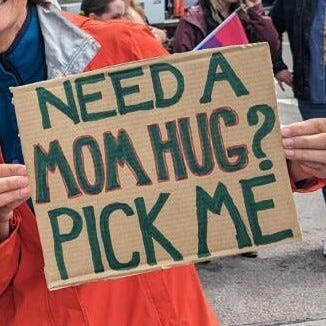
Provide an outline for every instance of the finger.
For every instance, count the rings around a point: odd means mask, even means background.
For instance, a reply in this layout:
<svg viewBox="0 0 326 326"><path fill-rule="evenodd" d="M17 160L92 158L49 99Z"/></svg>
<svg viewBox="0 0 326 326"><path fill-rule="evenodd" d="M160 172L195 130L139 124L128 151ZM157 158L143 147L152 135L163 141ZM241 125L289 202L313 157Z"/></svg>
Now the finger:
<svg viewBox="0 0 326 326"><path fill-rule="evenodd" d="M313 162L319 164L326 164L326 159L325 150L320 150L290 149L285 149L285 154L287 159L291 160L295 160L303 162Z"/></svg>
<svg viewBox="0 0 326 326"><path fill-rule="evenodd" d="M278 84L280 88L284 93L285 91L285 89L282 82L278 81Z"/></svg>
<svg viewBox="0 0 326 326"><path fill-rule="evenodd" d="M326 164L323 163L315 162L301 161L300 160L300 164L304 167L308 167L312 169L321 170L319 169Z"/></svg>
<svg viewBox="0 0 326 326"><path fill-rule="evenodd" d="M296 181L301 180L308 179L314 176L314 174L310 174L309 172L305 171L301 163L302 162L288 160L287 163L290 176L291 174L292 179Z"/></svg>
<svg viewBox="0 0 326 326"><path fill-rule="evenodd" d="M313 167L306 165L302 165L302 168L305 173L309 174L321 179L325 179L326 177L326 170L325 165L317 165L314 167Z"/></svg>
<svg viewBox="0 0 326 326"><path fill-rule="evenodd" d="M10 177L4 177L0 178L0 194L3 193L7 192L28 186L28 177L26 176L12 176Z"/></svg>
<svg viewBox="0 0 326 326"><path fill-rule="evenodd" d="M318 134L306 136L300 136L288 138L284 138L282 139L283 147L287 149L317 149L324 150L326 156L326 133L321 133L323 134Z"/></svg>
<svg viewBox="0 0 326 326"><path fill-rule="evenodd" d="M8 192L0 194L0 216L3 216L3 214L7 214L12 210L18 206L29 198L31 194L31 190L29 186L22 188Z"/></svg>
<svg viewBox="0 0 326 326"><path fill-rule="evenodd" d="M292 137L306 135L311 135L326 132L326 118L317 118L299 122L285 126L281 129L281 133L283 137Z"/></svg>
<svg viewBox="0 0 326 326"><path fill-rule="evenodd" d="M16 164L0 164L0 179L1 177L18 176L25 176L27 175L27 171L25 166L24 165Z"/></svg>

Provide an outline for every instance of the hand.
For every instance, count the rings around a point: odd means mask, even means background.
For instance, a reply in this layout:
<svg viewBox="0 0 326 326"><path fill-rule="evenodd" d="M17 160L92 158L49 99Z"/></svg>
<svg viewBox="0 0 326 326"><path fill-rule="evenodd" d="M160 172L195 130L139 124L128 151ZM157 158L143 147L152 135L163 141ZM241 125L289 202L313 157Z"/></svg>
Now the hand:
<svg viewBox="0 0 326 326"><path fill-rule="evenodd" d="M262 0L246 0L245 2L247 7L250 8L254 6L262 3Z"/></svg>
<svg viewBox="0 0 326 326"><path fill-rule="evenodd" d="M167 36L167 35L166 31L161 29L150 26L151 31L154 36L157 40L158 41L162 44L163 44L168 41Z"/></svg>
<svg viewBox="0 0 326 326"><path fill-rule="evenodd" d="M285 69L284 69L275 74L275 78L276 78L282 90L284 90L283 86L282 84L284 83L289 86L292 87L293 87L293 76L291 72L289 70Z"/></svg>
<svg viewBox="0 0 326 326"><path fill-rule="evenodd" d="M27 172L25 166L16 164L0 164L0 242L4 240L8 236L9 232L9 221L12 216L13 209L17 207L22 203L27 200L30 196L30 189L28 183Z"/></svg>
<svg viewBox="0 0 326 326"><path fill-rule="evenodd" d="M314 177L321 178L326 178L326 118L316 118L285 126L280 130L283 138L283 145L286 157L289 161L289 171L295 181L306 179Z"/></svg>

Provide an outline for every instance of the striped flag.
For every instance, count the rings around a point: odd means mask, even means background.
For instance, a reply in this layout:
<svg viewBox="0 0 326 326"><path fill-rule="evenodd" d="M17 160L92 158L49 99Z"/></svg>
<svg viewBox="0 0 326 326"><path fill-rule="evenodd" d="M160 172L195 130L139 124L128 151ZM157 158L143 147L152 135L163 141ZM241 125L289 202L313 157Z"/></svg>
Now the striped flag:
<svg viewBox="0 0 326 326"><path fill-rule="evenodd" d="M193 49L198 50L234 45L248 44L249 43L243 26L239 17L235 11L224 21L216 28L202 41Z"/></svg>

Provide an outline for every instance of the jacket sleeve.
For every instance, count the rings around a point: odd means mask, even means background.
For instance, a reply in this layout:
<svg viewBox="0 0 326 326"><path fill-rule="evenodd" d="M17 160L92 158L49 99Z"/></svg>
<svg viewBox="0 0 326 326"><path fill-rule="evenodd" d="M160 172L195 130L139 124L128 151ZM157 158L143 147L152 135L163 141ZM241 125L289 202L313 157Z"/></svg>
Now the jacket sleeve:
<svg viewBox="0 0 326 326"><path fill-rule="evenodd" d="M304 180L297 182L293 182L295 181L291 180L291 184L293 192L304 193L316 191L326 186L326 179L322 179L314 178L315 179Z"/></svg>
<svg viewBox="0 0 326 326"><path fill-rule="evenodd" d="M18 231L20 224L20 219L18 216L14 216L12 220L10 225L11 231L9 238L0 244L0 296L2 296L10 284L18 269L20 253L21 243L20 237Z"/></svg>
<svg viewBox="0 0 326 326"><path fill-rule="evenodd" d="M177 27L172 43L172 52L174 53L178 53L185 52L193 50L196 46L197 44L195 34L196 34L193 29L192 25L190 25L187 21L182 18L181 18Z"/></svg>
<svg viewBox="0 0 326 326"><path fill-rule="evenodd" d="M149 59L151 58L164 56L169 55L167 51L162 45L153 35L151 31L148 26L139 24L130 25L129 32L130 33L123 43L126 47L125 52L128 57L124 58L124 62L129 61L129 56L128 52L134 55L134 61L145 59Z"/></svg>
<svg viewBox="0 0 326 326"><path fill-rule="evenodd" d="M270 16L272 20L272 22L278 34L278 36L281 43L282 41L282 36L285 31L286 33L286 27L284 13L284 1L282 0L276 0L270 13ZM282 47L281 45L278 51L277 51L273 57L273 66L274 74L282 70L288 69L287 65L284 62L282 56Z"/></svg>
<svg viewBox="0 0 326 326"><path fill-rule="evenodd" d="M261 4L259 4L252 7L247 10L250 20L252 26L256 35L258 41L265 41L269 43L271 53L273 58L281 46L281 43L277 32L273 25L272 18L264 14L264 10Z"/></svg>
<svg viewBox="0 0 326 326"><path fill-rule="evenodd" d="M269 14L269 15L271 18L275 28L280 36L285 32L286 32L286 26L284 14L284 1L282 0L276 0Z"/></svg>

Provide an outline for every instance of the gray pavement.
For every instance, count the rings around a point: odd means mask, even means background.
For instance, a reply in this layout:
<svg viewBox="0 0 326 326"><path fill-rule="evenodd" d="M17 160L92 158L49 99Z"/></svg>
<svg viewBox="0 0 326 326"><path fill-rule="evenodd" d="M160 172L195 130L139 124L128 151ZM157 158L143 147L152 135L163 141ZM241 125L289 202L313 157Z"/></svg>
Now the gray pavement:
<svg viewBox="0 0 326 326"><path fill-rule="evenodd" d="M303 231L304 241L296 244L279 246L259 252L259 257L255 259L237 256L219 259L208 264L198 266L199 273L207 296L219 318L223 326L326 326L326 260L321 253L322 240L326 235L326 207L320 191L312 194L294 194L298 216ZM277 93L281 123L285 124L301 120L296 103L289 88L283 93L277 85ZM288 44L284 44L287 59L290 63Z"/></svg>
<svg viewBox="0 0 326 326"><path fill-rule="evenodd" d="M319 320L321 321L308 322L292 324L280 325L283 326L322 326L326 325L326 320Z"/></svg>

